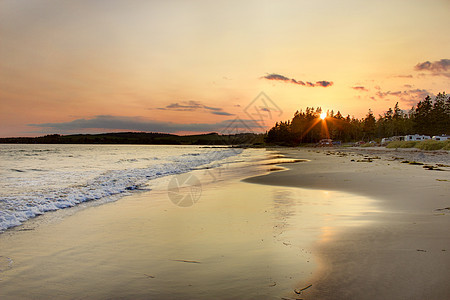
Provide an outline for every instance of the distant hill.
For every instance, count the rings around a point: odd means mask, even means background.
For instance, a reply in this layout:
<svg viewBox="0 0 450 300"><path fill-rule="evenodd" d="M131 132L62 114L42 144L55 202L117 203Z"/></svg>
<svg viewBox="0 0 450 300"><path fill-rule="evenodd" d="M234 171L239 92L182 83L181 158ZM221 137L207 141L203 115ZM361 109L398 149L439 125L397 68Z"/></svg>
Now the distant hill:
<svg viewBox="0 0 450 300"><path fill-rule="evenodd" d="M120 133L88 134L62 135L56 134L35 137L26 137L0 138L0 143L19 144L149 144L172 145L262 145L264 141L264 134L245 133L228 135L221 135L217 133L212 133L196 135L186 135L184 136L172 134L158 133L136 132L122 132Z"/></svg>

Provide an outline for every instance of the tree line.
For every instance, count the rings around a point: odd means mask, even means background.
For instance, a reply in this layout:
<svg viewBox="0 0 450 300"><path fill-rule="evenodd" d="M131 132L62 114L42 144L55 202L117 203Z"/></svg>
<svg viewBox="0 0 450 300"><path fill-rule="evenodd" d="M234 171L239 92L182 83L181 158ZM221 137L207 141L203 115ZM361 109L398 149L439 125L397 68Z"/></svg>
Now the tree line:
<svg viewBox="0 0 450 300"><path fill-rule="evenodd" d="M327 112L327 117L322 121L320 115L322 111L321 107L316 108L308 107L304 110L296 111L293 116L292 120L278 122L267 132L266 143L285 145L297 145L301 143L316 143L321 139L328 138L345 142L357 141L361 140L368 141L379 138L412 134L435 135L450 134L450 97L444 92L439 94L433 99L429 96L427 96L408 112L404 112L399 106L397 101L394 109L390 108L382 115L375 117L371 109L368 112L364 118L358 119L347 115L345 118L339 111L335 114L333 110Z"/></svg>
<svg viewBox="0 0 450 300"><path fill-rule="evenodd" d="M0 138L0 143L40 144L130 144L153 145L215 145L222 146L246 145L248 144L257 146L264 144L264 137L262 134L246 133L223 135L217 133L213 133L194 135L179 135L163 133L145 132L121 132L119 133L87 134L61 135L53 134L37 137L24 137Z"/></svg>

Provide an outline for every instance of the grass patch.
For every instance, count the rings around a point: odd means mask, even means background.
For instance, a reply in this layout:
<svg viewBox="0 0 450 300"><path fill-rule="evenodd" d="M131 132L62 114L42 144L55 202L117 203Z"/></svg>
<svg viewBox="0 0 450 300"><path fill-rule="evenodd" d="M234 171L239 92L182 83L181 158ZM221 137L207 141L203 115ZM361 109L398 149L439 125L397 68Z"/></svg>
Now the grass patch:
<svg viewBox="0 0 450 300"><path fill-rule="evenodd" d="M390 141L386 147L387 148L411 148L415 147L417 143L420 143L416 141L392 141L391 143Z"/></svg>
<svg viewBox="0 0 450 300"><path fill-rule="evenodd" d="M440 150L446 148L448 148L444 150L446 150L450 149L450 142L449 140L445 141L426 140L421 142L420 142L414 147L423 150Z"/></svg>
<svg viewBox="0 0 450 300"><path fill-rule="evenodd" d="M450 140L442 141L428 140L424 140L426 141L395 141L389 142L386 148L415 148L423 150L450 150Z"/></svg>

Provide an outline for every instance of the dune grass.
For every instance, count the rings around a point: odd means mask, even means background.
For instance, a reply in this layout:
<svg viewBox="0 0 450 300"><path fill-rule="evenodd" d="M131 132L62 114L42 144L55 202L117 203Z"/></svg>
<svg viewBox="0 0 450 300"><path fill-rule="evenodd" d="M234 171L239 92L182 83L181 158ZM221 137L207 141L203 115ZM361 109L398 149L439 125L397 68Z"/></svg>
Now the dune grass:
<svg viewBox="0 0 450 300"><path fill-rule="evenodd" d="M417 144L415 147L416 148L424 150L437 150L444 149L447 145L447 149L450 144L448 143L450 142L449 140L445 141L425 140Z"/></svg>
<svg viewBox="0 0 450 300"><path fill-rule="evenodd" d="M386 148L411 148L415 147L417 143L420 143L416 141L392 141L387 144Z"/></svg>
<svg viewBox="0 0 450 300"><path fill-rule="evenodd" d="M376 145L374 145L369 143L365 143L365 144L360 145L360 147L372 147Z"/></svg>
<svg viewBox="0 0 450 300"><path fill-rule="evenodd" d="M389 143L386 147L387 148L415 148L423 150L450 150L450 140L444 141L427 140L423 141L394 141Z"/></svg>

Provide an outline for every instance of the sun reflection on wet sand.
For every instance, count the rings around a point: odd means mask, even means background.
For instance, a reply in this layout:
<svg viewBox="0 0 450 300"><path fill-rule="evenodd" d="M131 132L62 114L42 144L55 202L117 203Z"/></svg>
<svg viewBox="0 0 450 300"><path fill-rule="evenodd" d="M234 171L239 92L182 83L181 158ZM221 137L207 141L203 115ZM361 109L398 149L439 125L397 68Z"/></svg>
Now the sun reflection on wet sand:
<svg viewBox="0 0 450 300"><path fill-rule="evenodd" d="M17 262L12 269L2 275L0 283L0 295L24 296L25 291L33 290L38 297L48 297L58 290L64 299L82 294L93 298L116 297L169 297L173 299L193 298L198 299L237 298L256 299L262 297L267 299L291 296L295 288L307 285L319 265L313 249L314 243L331 241L340 226L353 226L355 218L362 212L374 211L371 201L363 197L337 192L253 184L227 178L227 180L203 184L202 197L191 207L179 207L170 201L166 191L158 190L133 195L114 203L83 210L54 224L48 224L29 232L21 232L11 237L1 236L0 251ZM200 181L207 182L203 172L195 171ZM356 219L358 225L364 224L364 220ZM61 270L71 270L60 277Z"/></svg>
<svg viewBox="0 0 450 300"><path fill-rule="evenodd" d="M325 242L329 242L335 235L335 228L330 226L322 226L321 229L320 242L325 243Z"/></svg>

